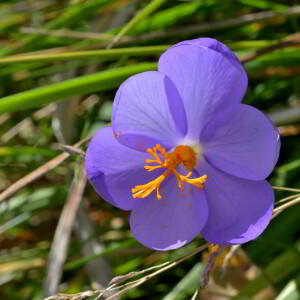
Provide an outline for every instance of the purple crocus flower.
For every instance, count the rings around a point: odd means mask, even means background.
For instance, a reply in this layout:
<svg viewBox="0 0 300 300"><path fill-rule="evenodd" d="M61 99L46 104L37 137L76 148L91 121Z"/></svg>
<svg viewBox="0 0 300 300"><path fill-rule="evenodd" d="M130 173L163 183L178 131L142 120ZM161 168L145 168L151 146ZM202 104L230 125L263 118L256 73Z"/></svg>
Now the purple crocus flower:
<svg viewBox="0 0 300 300"><path fill-rule="evenodd" d="M85 165L88 178L98 194L111 204L124 210L131 210L130 223L133 235L145 246L159 250L166 250L178 248L191 241L197 234L201 234L209 242L221 245L228 245L244 243L259 236L267 226L271 218L274 201L274 195L271 187L265 179L272 171L277 161L280 145L279 134L265 115L253 107L240 103L247 88L247 76L241 64L233 53L223 44L213 39L203 38L182 42L170 48L160 57L158 71L146 72L131 77L120 86L113 105L112 120L112 127L100 129L90 143L86 154Z"/></svg>

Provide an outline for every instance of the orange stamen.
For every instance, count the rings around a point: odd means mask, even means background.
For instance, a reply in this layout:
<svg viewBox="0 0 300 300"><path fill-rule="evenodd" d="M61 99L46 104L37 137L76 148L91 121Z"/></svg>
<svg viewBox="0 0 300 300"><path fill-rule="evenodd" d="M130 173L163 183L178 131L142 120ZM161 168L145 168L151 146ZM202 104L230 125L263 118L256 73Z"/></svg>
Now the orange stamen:
<svg viewBox="0 0 300 300"><path fill-rule="evenodd" d="M169 175L173 173L176 177L177 184L181 192L185 191L184 190L184 183L190 184L198 188L204 188L204 184L207 179L207 174L197 178L190 178L193 172L190 172L186 175L182 175L177 172L176 168L182 163L185 168L191 171L196 165L196 153L191 147L183 145L177 146L171 153L167 153L165 149L158 144L155 147L147 149L147 151L154 159L146 159L144 163L156 163L156 166L151 166L147 165L143 167L150 172L157 169L162 168L166 169L164 173L155 179L148 183L143 185L139 185L135 186L132 190L132 194L133 198L144 198L148 196L156 189L156 198L161 199L162 197L160 193L160 185Z"/></svg>

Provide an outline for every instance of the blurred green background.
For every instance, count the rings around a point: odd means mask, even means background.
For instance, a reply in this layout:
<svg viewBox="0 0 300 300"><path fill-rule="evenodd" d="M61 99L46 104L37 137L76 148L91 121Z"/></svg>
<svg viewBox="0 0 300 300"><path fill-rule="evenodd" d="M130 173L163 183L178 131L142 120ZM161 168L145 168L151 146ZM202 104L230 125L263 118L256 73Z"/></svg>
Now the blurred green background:
<svg viewBox="0 0 300 300"><path fill-rule="evenodd" d="M36 300L56 292L77 293L106 286L112 277L143 269L184 255L205 242L198 238L184 248L168 252L157 252L144 248L131 237L127 221L128 213L113 208L100 199L84 178L81 158L78 148L63 152L62 144L71 145L90 136L102 126L109 124L114 96L119 84L132 74L154 69L159 56L168 46L183 40L206 36L218 39L231 47L244 62L249 78L249 88L244 101L264 111L278 127L282 138L281 155L276 168L269 179L274 186L295 189L291 191L276 189L277 206L299 202L300 190L300 2L296 0L196 0L192 1L160 0L146 1L112 0L0 0L0 11L0 300ZM283 207L262 236L240 248L229 262L224 276L220 275L219 266L213 271L209 284L200 291L200 299L300 299L300 205L289 208ZM191 299L200 284L200 275L208 256L198 254L179 265L157 276L147 283L124 294L122 299ZM40 173L25 177L38 168ZM82 151L86 149L86 139L82 144Z"/></svg>

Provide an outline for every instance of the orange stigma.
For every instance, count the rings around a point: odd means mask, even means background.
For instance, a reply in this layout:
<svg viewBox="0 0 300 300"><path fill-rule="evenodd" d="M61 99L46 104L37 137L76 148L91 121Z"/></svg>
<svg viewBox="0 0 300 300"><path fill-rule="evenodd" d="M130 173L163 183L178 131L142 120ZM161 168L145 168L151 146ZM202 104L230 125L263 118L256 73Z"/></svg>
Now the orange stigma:
<svg viewBox="0 0 300 300"><path fill-rule="evenodd" d="M183 145L178 146L170 153L166 152L166 150L158 144L156 146L148 149L147 148L147 152L154 158L145 160L145 163L155 163L155 166L151 166L147 165L143 167L150 172L157 169L162 168L166 169L164 173L152 181L144 185L139 185L135 186L132 190L132 194L133 198L144 198L148 196L156 189L156 198L161 199L162 197L160 193L160 185L169 175L173 173L176 177L177 184L181 192L185 191L184 190L184 183L190 184L198 188L204 188L204 184L207 179L207 174L197 178L190 178L192 174L192 170L196 165L196 154L192 147ZM190 171L187 175L182 175L175 169L182 163L185 168Z"/></svg>

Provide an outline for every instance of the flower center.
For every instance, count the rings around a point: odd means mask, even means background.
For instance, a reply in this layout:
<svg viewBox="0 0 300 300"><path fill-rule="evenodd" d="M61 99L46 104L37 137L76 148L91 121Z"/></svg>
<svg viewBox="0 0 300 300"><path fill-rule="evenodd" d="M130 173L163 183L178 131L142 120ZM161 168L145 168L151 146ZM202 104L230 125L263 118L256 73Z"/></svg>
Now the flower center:
<svg viewBox="0 0 300 300"><path fill-rule="evenodd" d="M162 168L166 169L164 173L152 181L144 185L139 185L135 186L132 190L132 198L144 198L148 196L155 190L157 199L161 199L162 197L160 193L160 185L169 175L173 173L176 177L177 184L181 192L185 191L184 190L184 183L190 184L198 188L204 188L204 184L207 179L207 174L197 178L190 178L192 174L192 170L196 165L196 154L192 147L184 145L177 146L171 153L166 152L166 150L158 144L156 146L151 148L147 149L147 152L154 158L145 160L145 163L154 163L157 165L145 165L144 168L150 172L157 169ZM185 168L191 171L186 175L182 175L175 169L182 163Z"/></svg>

